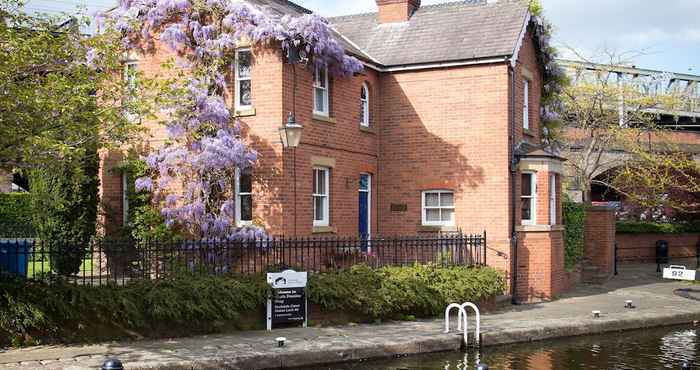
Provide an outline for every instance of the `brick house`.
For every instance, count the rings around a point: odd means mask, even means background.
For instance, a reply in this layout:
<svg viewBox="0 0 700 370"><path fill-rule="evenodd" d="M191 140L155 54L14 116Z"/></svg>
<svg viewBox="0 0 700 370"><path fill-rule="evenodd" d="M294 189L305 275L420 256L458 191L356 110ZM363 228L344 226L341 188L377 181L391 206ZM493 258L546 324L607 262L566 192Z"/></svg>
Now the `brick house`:
<svg viewBox="0 0 700 370"><path fill-rule="evenodd" d="M231 103L242 122L245 136L261 156L252 174L237 175L238 218L242 224L255 221L275 235L410 235L461 230L474 233L486 230L488 237L488 263L507 272L514 283L516 300L524 302L554 297L566 288L560 196L561 159L540 148L540 98L542 70L527 1L473 0L421 7L420 0L377 0L378 12L329 19L347 52L364 62L365 71L349 78L330 78L327 73L287 64L278 50L244 46L238 50L231 77ZM123 193L127 181L111 169L122 161L120 153L103 153L101 196L107 213L106 230L118 228L128 207ZM295 150L283 149L278 130L291 110L294 90L297 122L304 126L302 144ZM156 73L169 52L162 51L153 55L133 56L128 64L146 74ZM277 14L300 14L310 11L284 0L247 0ZM149 146L159 146L166 137L161 127L145 124L150 128Z"/></svg>

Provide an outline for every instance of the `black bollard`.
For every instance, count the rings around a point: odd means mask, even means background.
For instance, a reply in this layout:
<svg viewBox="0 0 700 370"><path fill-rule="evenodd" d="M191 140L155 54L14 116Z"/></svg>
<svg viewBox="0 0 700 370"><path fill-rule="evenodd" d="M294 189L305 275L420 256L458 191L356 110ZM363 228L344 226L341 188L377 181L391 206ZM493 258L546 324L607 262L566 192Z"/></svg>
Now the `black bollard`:
<svg viewBox="0 0 700 370"><path fill-rule="evenodd" d="M476 370L489 370L489 369L488 365L482 363L478 363L475 369Z"/></svg>
<svg viewBox="0 0 700 370"><path fill-rule="evenodd" d="M117 359L110 359L103 363L101 370L124 370L123 364Z"/></svg>

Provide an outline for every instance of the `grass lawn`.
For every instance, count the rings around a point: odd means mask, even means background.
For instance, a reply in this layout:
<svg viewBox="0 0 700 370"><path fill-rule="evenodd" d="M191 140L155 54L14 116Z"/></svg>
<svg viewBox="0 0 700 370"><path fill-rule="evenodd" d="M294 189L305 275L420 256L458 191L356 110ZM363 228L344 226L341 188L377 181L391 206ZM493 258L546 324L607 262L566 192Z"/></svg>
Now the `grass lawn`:
<svg viewBox="0 0 700 370"><path fill-rule="evenodd" d="M32 278L43 273L47 273L51 272L51 264L47 257L44 261L39 260L35 261L29 261L28 265L27 276L28 278ZM85 259L81 265L80 271L77 276L81 276L84 274L87 276L92 275L93 271L93 259Z"/></svg>

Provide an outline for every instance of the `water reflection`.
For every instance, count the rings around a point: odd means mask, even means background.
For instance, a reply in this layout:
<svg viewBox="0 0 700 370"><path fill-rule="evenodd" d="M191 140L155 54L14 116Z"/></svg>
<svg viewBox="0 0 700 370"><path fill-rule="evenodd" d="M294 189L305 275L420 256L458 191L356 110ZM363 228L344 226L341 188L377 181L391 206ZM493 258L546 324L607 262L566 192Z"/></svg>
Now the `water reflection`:
<svg viewBox="0 0 700 370"><path fill-rule="evenodd" d="M480 359L493 370L637 370L660 369L679 369L682 362L697 362L700 358L698 354L698 328L675 327L673 328L653 329L609 334L519 345L504 346L487 348L481 353L447 353L408 357L391 360L375 361L311 368L306 370L473 370Z"/></svg>

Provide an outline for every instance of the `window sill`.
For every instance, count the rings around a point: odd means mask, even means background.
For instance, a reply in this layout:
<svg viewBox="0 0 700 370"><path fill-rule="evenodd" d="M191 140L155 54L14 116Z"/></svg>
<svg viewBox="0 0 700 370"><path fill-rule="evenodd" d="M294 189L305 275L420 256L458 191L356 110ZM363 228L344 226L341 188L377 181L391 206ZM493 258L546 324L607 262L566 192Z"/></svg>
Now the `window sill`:
<svg viewBox="0 0 700 370"><path fill-rule="evenodd" d="M312 233L315 234L333 234L337 233L337 228L329 226L313 226Z"/></svg>
<svg viewBox="0 0 700 370"><path fill-rule="evenodd" d="M534 132L530 129L523 129L523 134L527 136L532 137L534 138L535 136Z"/></svg>
<svg viewBox="0 0 700 370"><path fill-rule="evenodd" d="M376 134L374 129L370 128L372 127L364 126L360 125L359 128L361 132L364 132L370 134Z"/></svg>
<svg viewBox="0 0 700 370"><path fill-rule="evenodd" d="M316 121L319 121L331 124L335 124L337 123L336 119L328 116L320 115L316 113L315 112L312 116L312 119Z"/></svg>
<svg viewBox="0 0 700 370"><path fill-rule="evenodd" d="M237 109L233 112L235 117L240 117L255 116L256 114L256 109L252 107L250 108Z"/></svg>
<svg viewBox="0 0 700 370"><path fill-rule="evenodd" d="M545 232L564 231L565 229L564 225L523 225L519 226L516 226L516 231L521 232Z"/></svg>
<svg viewBox="0 0 700 370"><path fill-rule="evenodd" d="M418 232L421 233L429 233L450 232L458 232L459 228L457 226L453 226L427 225L420 225L418 228Z"/></svg>

